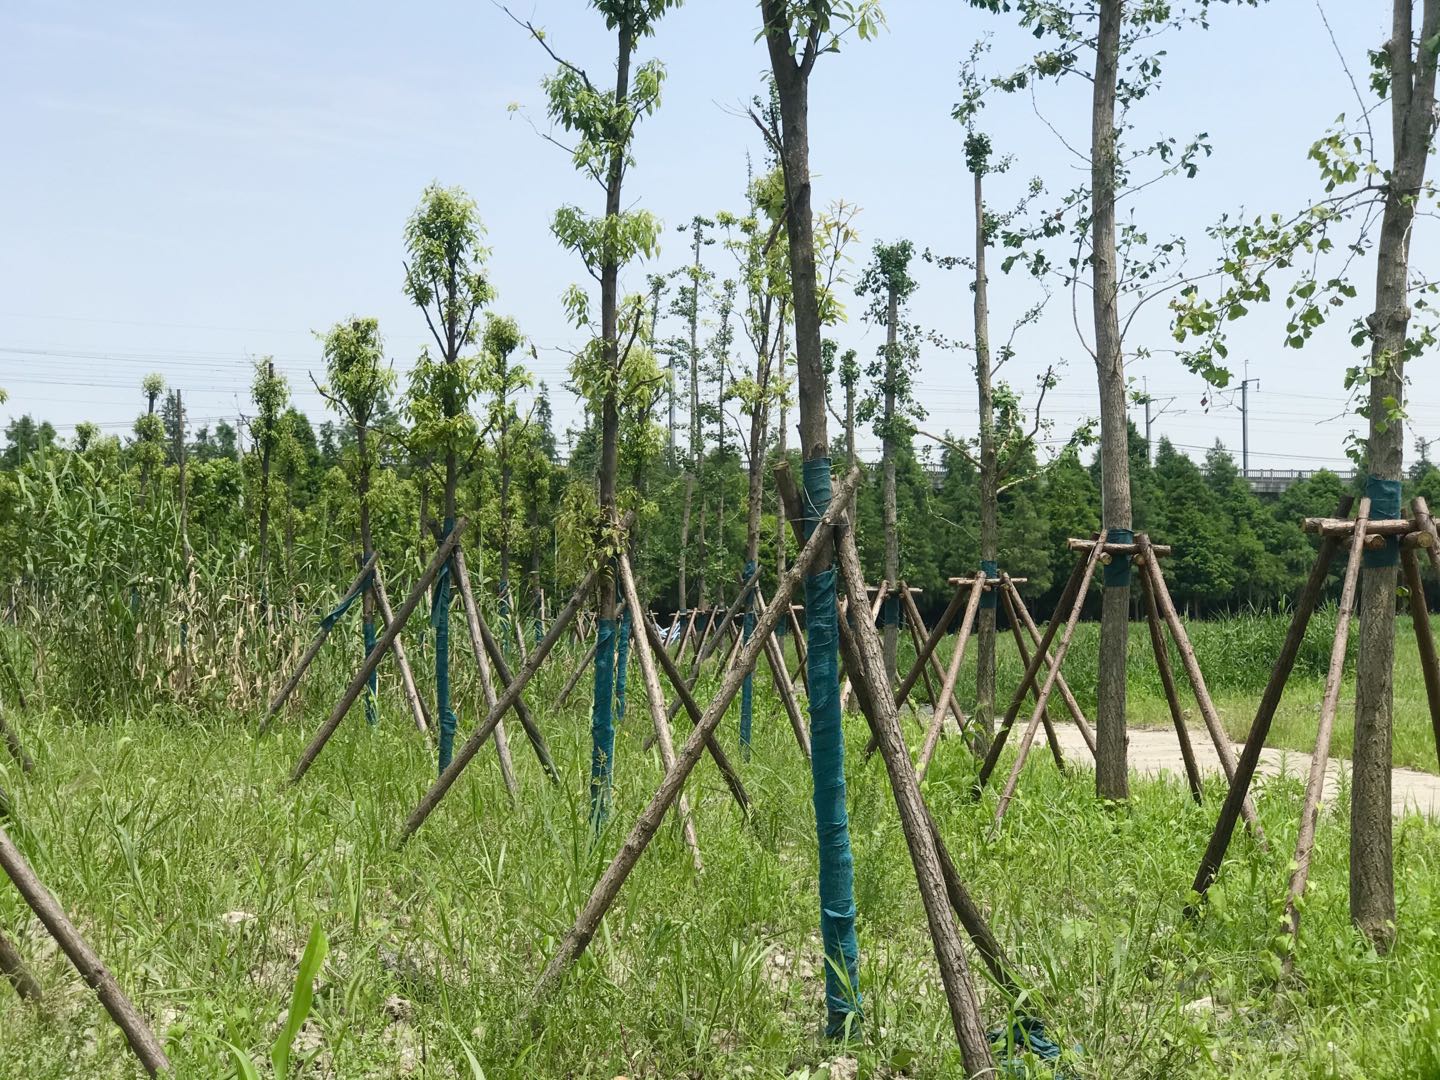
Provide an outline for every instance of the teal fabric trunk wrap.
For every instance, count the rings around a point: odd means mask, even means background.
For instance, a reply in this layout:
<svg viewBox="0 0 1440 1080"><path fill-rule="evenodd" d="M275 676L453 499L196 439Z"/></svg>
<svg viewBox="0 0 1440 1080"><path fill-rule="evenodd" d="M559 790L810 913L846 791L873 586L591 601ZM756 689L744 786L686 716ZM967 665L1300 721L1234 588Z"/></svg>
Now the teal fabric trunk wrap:
<svg viewBox="0 0 1440 1080"><path fill-rule="evenodd" d="M1104 568L1103 579L1105 587L1117 587L1128 588L1131 583L1131 560L1129 556L1114 557ZM1107 531L1105 542L1112 544L1134 544L1134 533L1131 529L1113 528Z"/></svg>
<svg viewBox="0 0 1440 1080"><path fill-rule="evenodd" d="M458 719L451 706L449 654L449 619L451 599L451 561L447 560L437 576L432 596L431 624L435 632L436 653L435 660L435 671L437 714L439 718L438 767L442 774L452 760ZM445 518L441 543L449 537L454 527L454 518Z"/></svg>
<svg viewBox="0 0 1440 1080"><path fill-rule="evenodd" d="M608 812L609 794L612 772L614 741L614 730L612 716L612 695L614 683L616 620L603 618L598 621L597 644L594 660L594 691L591 722L592 748L590 795L592 825L597 828L603 823Z"/></svg>
<svg viewBox="0 0 1440 1080"><path fill-rule="evenodd" d="M377 707L378 667L369 676L365 705L365 716L367 724L373 727L378 723ZM363 623L365 657L368 659L374 651L377 642L376 625L373 618L366 618Z"/></svg>
<svg viewBox="0 0 1440 1080"><path fill-rule="evenodd" d="M811 723L813 798L817 831L821 932L824 951L827 1012L826 1033L832 1037L842 1034L852 1017L858 1020L861 1008L853 883L853 861L848 823L842 718L839 697L838 627L836 597L837 572L833 567L804 578L810 687L809 708ZM831 471L828 457L804 461L802 493L805 535L808 541L831 501Z"/></svg>
<svg viewBox="0 0 1440 1080"><path fill-rule="evenodd" d="M741 708L739 738L743 757L748 761L750 753L753 711L753 669L745 675L741 692ZM743 639L747 643L751 640L756 624L756 615L754 609L754 587L747 587L743 605L744 614L743 629ZM743 566L742 581L748 582L755 573L756 565L755 560L747 560Z"/></svg>
<svg viewBox="0 0 1440 1080"><path fill-rule="evenodd" d="M1393 520L1401 517L1401 481L1382 479L1370 474L1366 479L1365 494L1371 501L1370 520ZM1395 566L1399 563L1400 540L1399 536L1387 536L1383 547L1373 550L1366 548L1362 555L1362 565L1366 568L1377 568Z"/></svg>
<svg viewBox="0 0 1440 1080"><path fill-rule="evenodd" d="M616 660L614 716L616 722L623 722L625 716L628 673L629 650L632 622L630 610L626 609L622 611L618 626L618 632L616 648Z"/></svg>
<svg viewBox="0 0 1440 1080"><path fill-rule="evenodd" d="M982 559L979 564L980 574L987 579L998 578L999 568L996 561ZM995 609L997 605L997 594L994 588L989 588L982 593L979 605L980 609Z"/></svg>
<svg viewBox="0 0 1440 1080"><path fill-rule="evenodd" d="M363 577L339 602L333 609L321 618L319 626L328 633L346 613L357 599L373 585L374 575L373 569Z"/></svg>

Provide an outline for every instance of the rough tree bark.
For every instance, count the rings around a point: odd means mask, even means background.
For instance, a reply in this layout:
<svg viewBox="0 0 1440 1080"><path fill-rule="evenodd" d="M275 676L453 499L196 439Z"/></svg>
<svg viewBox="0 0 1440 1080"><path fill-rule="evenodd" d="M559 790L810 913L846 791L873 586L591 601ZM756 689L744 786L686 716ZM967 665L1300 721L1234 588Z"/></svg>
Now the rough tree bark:
<svg viewBox="0 0 1440 1080"><path fill-rule="evenodd" d="M999 482L997 450L995 442L993 388L988 316L988 283L986 267L986 240L984 220L983 171L973 173L975 230L974 325L979 427L979 529L981 572L990 573L998 558L999 542L998 497ZM977 644L976 699L972 727L976 740L987 748L994 726L997 640L995 590L982 599L976 625Z"/></svg>
<svg viewBox="0 0 1440 1080"><path fill-rule="evenodd" d="M883 607L883 657L889 687L896 685L899 633L899 620L891 614L898 613L899 555L896 461L897 448L894 430L896 419L896 382L901 359L898 353L898 320L899 298L897 285L892 281L888 289L887 306L887 339L885 356L883 418L885 432L882 445L882 484L884 547L884 578L892 592Z"/></svg>
<svg viewBox="0 0 1440 1080"><path fill-rule="evenodd" d="M1132 523L1124 362L1118 312L1119 291L1116 242L1116 199L1117 171L1115 116L1123 0L1100 0L1092 111L1091 177L1092 193L1092 272L1095 349L1101 412L1102 526L1111 539L1127 543ZM1102 607L1097 704L1096 790L1100 799L1128 799L1126 715L1126 670L1130 608L1129 560L1118 559L1106 568Z"/></svg>
<svg viewBox="0 0 1440 1080"><path fill-rule="evenodd" d="M1409 241L1434 131L1436 56L1429 44L1440 30L1440 0L1425 0L1417 49L1411 0L1393 0L1393 33L1388 43L1393 151L1377 253L1375 309L1367 320L1371 336L1368 468L1367 490L1374 501L1377 518L1399 513L1399 484L1403 474L1403 422L1391 414L1390 404L1404 401L1404 366L1409 320ZM1393 940L1395 913L1391 791L1394 640L1398 541L1391 539L1384 550L1367 553L1361 579L1352 792L1350 908L1353 921L1383 952Z"/></svg>

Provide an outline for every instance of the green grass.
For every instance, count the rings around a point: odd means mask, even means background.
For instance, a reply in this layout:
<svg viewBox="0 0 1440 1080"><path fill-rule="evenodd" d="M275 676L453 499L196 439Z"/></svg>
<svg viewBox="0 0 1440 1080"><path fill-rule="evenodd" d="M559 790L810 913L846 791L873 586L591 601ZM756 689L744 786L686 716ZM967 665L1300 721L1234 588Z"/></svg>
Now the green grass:
<svg viewBox="0 0 1440 1080"><path fill-rule="evenodd" d="M661 775L658 759L639 750L649 722L638 677L618 741L612 826L593 846L587 828L588 723L583 691L564 709L551 706L564 666L545 672L531 697L564 776L561 789L549 788L517 725L509 726L524 791L512 807L488 748L406 850L392 850L396 828L433 775L433 759L407 721L393 678L383 682L382 726L367 730L357 709L297 790L282 781L341 680L345 661L332 649L273 738L255 739L254 719L214 702L196 710L145 702L98 717L60 693L59 659L44 699L10 715L37 758L33 776L0 769L17 808L10 832L163 1036L181 1077L233 1077L228 1041L265 1063L313 924L330 940L309 1023L297 1039L292 1076L474 1077L471 1056L488 1077L809 1077L840 1054L857 1059L860 1077L958 1076L958 1060L907 853L881 762L862 762L863 722L849 719L849 778L866 1022L863 1041L842 1049L819 1040L822 1000L808 771L765 679L758 681L754 758L742 767L756 806L746 825L708 760L690 782L706 869L698 877L672 824L661 829L585 957L557 994L524 1023L534 979ZM1189 925L1180 914L1221 793L1213 786L1202 809L1179 787L1141 780L1123 810L1099 809L1088 772L1063 777L1036 754L998 838L987 838L994 793L975 805L965 796L975 767L957 739L942 742L926 791L958 865L1042 999L1063 1042L1083 1045L1078 1077L1423 1077L1440 1075L1440 871L1432 864L1440 829L1413 817L1397 824L1398 947L1378 959L1348 925L1345 812L1323 814L1295 981L1275 990L1275 941L1301 789L1295 778L1266 781L1258 802L1273 849L1262 855L1240 834L1203 920ZM138 1076L115 1030L9 889L0 887L0 921L32 960L53 1001L49 1020L0 991L0 1075L45 1080ZM1277 735L1300 740L1319 688L1312 672L1293 691ZM1216 682L1228 722L1244 728L1254 695L1222 676ZM1165 718L1137 660L1133 691L1137 719ZM1075 650L1075 687L1085 700L1094 642L1088 628ZM1006 1002L981 980L986 1023L1004 1023ZM1423 713L1396 717L1420 758ZM474 687L461 685L462 729L474 721ZM735 744L733 714L722 736Z"/></svg>

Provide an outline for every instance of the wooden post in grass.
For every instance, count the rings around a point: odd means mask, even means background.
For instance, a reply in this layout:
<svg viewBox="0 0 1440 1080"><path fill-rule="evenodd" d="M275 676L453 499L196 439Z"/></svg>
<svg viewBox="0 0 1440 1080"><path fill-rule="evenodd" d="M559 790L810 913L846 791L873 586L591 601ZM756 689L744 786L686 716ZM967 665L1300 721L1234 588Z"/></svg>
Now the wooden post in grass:
<svg viewBox="0 0 1440 1080"><path fill-rule="evenodd" d="M898 702L903 703L919 678L925 664L933 661L936 648L964 605L967 596L963 588L957 587L951 600L935 625L930 630L923 644L917 651L916 660L896 691Z"/></svg>
<svg viewBox="0 0 1440 1080"><path fill-rule="evenodd" d="M909 587L902 587L901 597L908 614L908 622L918 661L928 637L922 639L920 635L927 629ZM935 688L943 685L944 675L933 650L925 654L927 670L922 669L922 676L933 711L939 702ZM966 721L957 701L952 696L950 708L958 724L963 725ZM904 704L909 694L908 689L903 696L897 687L896 696L897 708ZM930 676L932 671L936 681L932 683Z"/></svg>
<svg viewBox="0 0 1440 1080"><path fill-rule="evenodd" d="M455 574L460 588L476 665L484 682L487 710L493 708L496 698L491 665L502 686L508 687L513 679L501 651L476 603L469 579L462 546L457 546L454 559ZM521 698L516 697L514 712L529 740L542 767L553 783L558 784L560 780L544 736ZM497 749L503 725L503 719L496 727Z"/></svg>
<svg viewBox="0 0 1440 1080"><path fill-rule="evenodd" d="M427 714L414 677L401 636L394 638L392 649L396 663L401 675L403 691L417 730L429 737L429 727ZM373 591L381 617L386 626L394 622L394 614L385 588L382 570L377 562L374 577Z"/></svg>
<svg viewBox="0 0 1440 1080"><path fill-rule="evenodd" d="M1440 755L1440 660L1437 656L1436 644L1430 623L1428 606L1425 599L1424 584L1415 545L1402 546L1401 561L1409 595L1408 599L1426 691L1428 707L1438 755ZM1420 534L1429 537L1429 532Z"/></svg>
<svg viewBox="0 0 1440 1080"><path fill-rule="evenodd" d="M765 656L772 674L772 679L800 749L808 762L811 756L809 736L777 632L765 644ZM769 605L757 585L756 596L761 608Z"/></svg>
<svg viewBox="0 0 1440 1080"><path fill-rule="evenodd" d="M704 714L691 694L685 679L676 666L674 659L662 648L655 628L649 627L647 635L650 640L652 651L690 718L693 726L698 726ZM748 794L739 775L717 739L712 735L706 738L706 747L740 808L743 814L748 816L750 804Z"/></svg>
<svg viewBox="0 0 1440 1080"><path fill-rule="evenodd" d="M1015 611L1015 603L1011 596L1010 591L1002 586L1000 592L1002 601L1022 665L1029 665L1029 649ZM1047 710L1041 713L1041 722L1056 765L1063 772L1067 768L1059 739ZM1038 701L1039 689L1032 683L1032 690Z"/></svg>
<svg viewBox="0 0 1440 1080"><path fill-rule="evenodd" d="M1056 678L1056 687L1079 730L1093 757L1096 752L1096 737L1068 684L1062 671ZM1017 614L1032 645L1039 645L1041 636L1016 585L1016 581L1002 571L1001 576L1004 588L1011 598L1010 610ZM1044 659L1048 666L1049 660L1048 654Z"/></svg>
<svg viewBox="0 0 1440 1080"><path fill-rule="evenodd" d="M888 680L881 641L871 620L855 619L851 627L860 664L853 673L853 683L865 682L877 711L876 732L920 892L956 1038L967 1073L974 1077L994 1076L994 1058L979 1010L979 1001L947 896L934 836L919 786L919 780L899 725L898 714ZM836 547L843 582L854 612L865 611L864 577L851 530L839 528ZM984 587L982 576L975 595Z"/></svg>
<svg viewBox="0 0 1440 1080"><path fill-rule="evenodd" d="M590 644L587 651L573 669L556 700L557 706L563 706L593 660L598 649L598 639L593 639Z"/></svg>
<svg viewBox="0 0 1440 1080"><path fill-rule="evenodd" d="M995 733L978 777L972 788L972 797L978 799L996 765L1026 697L1042 663L1047 663L1052 670L1058 670L1058 665L1050 661L1049 648L1065 619L1065 614L1074 602L1077 594L1084 595L1080 590L1080 583L1085 571L1085 562L1077 560L1044 633L1036 644L1036 648L1014 693L1005 715Z"/></svg>
<svg viewBox="0 0 1440 1080"><path fill-rule="evenodd" d="M1299 902L1306 888L1333 729L1338 707L1351 622L1354 614L1356 594L1371 502L1367 496L1360 501L1337 613L1337 621L1321 706L1314 751L1312 755L1285 907L1284 920L1287 928L1288 942L1283 968L1286 973L1292 970L1300 923Z"/></svg>
<svg viewBox="0 0 1440 1080"><path fill-rule="evenodd" d="M290 782L298 784L365 688L369 678L401 631L428 588L452 554L467 523L462 517L438 546L431 560L396 614L396 619L388 624L364 662L356 672L329 716L306 747L291 773Z"/></svg>
<svg viewBox="0 0 1440 1080"><path fill-rule="evenodd" d="M478 609L475 603L463 557L463 547L457 544L452 562L452 577L456 580L462 600L462 606L466 619L469 641L486 705L486 712L494 709L497 699L493 675L480 638ZM494 739L503 781L513 802L518 800L519 788L502 716L497 723L494 733Z"/></svg>
<svg viewBox="0 0 1440 1080"><path fill-rule="evenodd" d="M726 673L719 690L678 755L676 767L670 770L631 830L617 854L597 882L573 924L537 981L534 997L542 1001L588 946L605 915L703 752L706 738L713 735L743 682L745 674L753 668L763 646L764 638L773 632L792 593L823 548L828 546L834 521L840 516L859 480L859 470L853 470L835 487L829 507L783 578L771 603L764 608L750 641L743 646L738 664Z"/></svg>
<svg viewBox="0 0 1440 1080"><path fill-rule="evenodd" d="M1016 758L998 801L994 818L995 826L1001 822L1017 785L1020 773L1024 766L1042 712L1049 698L1078 624L1088 588L1105 546L1096 542L1085 561L1083 574L1053 660L1047 673L1030 720L1023 734ZM983 782L984 772L976 783L977 790Z"/></svg>
<svg viewBox="0 0 1440 1080"><path fill-rule="evenodd" d="M11 939L0 930L0 971L12 985L19 997L23 1000L38 1007L43 1005L43 990Z"/></svg>
<svg viewBox="0 0 1440 1080"><path fill-rule="evenodd" d="M1139 578L1147 609L1147 625L1159 675L1177 736L1188 786L1196 804L1203 804L1203 785L1180 702L1159 612L1148 573L1142 568Z"/></svg>
<svg viewBox="0 0 1440 1080"><path fill-rule="evenodd" d="M1431 543L1426 547L1432 567L1440 575L1440 534L1430 512L1426 499L1417 495L1412 501L1412 506L1416 521L1420 528L1431 536Z"/></svg>
<svg viewBox="0 0 1440 1080"><path fill-rule="evenodd" d="M1193 883L1192 890L1201 900L1213 882L1223 860L1255 772L1271 724L1305 635L1306 627L1324 590L1330 565L1340 545L1340 537L1324 536L1310 575L1297 601L1287 634L1262 697L1239 759L1225 800ZM1347 514L1354 496L1345 495L1341 499L1336 516ZM1195 903L1186 906L1187 915L1196 914Z"/></svg>
<svg viewBox="0 0 1440 1080"><path fill-rule="evenodd" d="M504 713L509 710L579 612L586 597L601 576L602 565L596 564L576 588L566 606L558 613L549 630L535 648L510 685L501 693L494 709L456 752L450 764L432 784L403 824L396 846L403 846L424 822L447 793L460 774L478 752ZM621 533L628 532L634 521L634 512L629 510L621 520Z"/></svg>
<svg viewBox="0 0 1440 1080"><path fill-rule="evenodd" d="M660 749L662 762L667 773L676 767L676 757L670 724L666 712L666 705L651 649L648 635L643 632L635 635L635 650L640 666L649 708ZM621 584L626 601L630 608L632 626L637 618L648 622L648 615L640 603L627 553L622 550L618 558ZM699 872L704 869L693 817L683 790L678 796L677 803L684 839L691 851L695 870Z"/></svg>
<svg viewBox="0 0 1440 1080"><path fill-rule="evenodd" d="M171 1072L171 1065L160 1042L146 1020L131 1002L100 958L82 937L55 899L45 888L4 829L0 827L0 865L31 909L97 996L108 1013L124 1034L132 1050L150 1075Z"/></svg>
<svg viewBox="0 0 1440 1080"><path fill-rule="evenodd" d="M315 636L300 659L291 675L271 702L260 728L260 733L264 734L269 728L275 715L298 685L333 628L334 623L322 622ZM379 553L372 553L346 591L342 602L353 601L366 586L367 579L377 566Z"/></svg>
<svg viewBox="0 0 1440 1080"><path fill-rule="evenodd" d="M1148 577L1151 593L1177 647L1200 712L1211 737L1228 783L1233 783L1236 770L1236 760L1232 744L1210 696L1193 647L1175 608L1156 557L1163 549L1150 543L1148 536L1142 534L1136 538L1141 560L1140 573ZM1241 804L1241 814L1261 850L1267 850L1266 840L1252 801L1247 795Z"/></svg>
<svg viewBox="0 0 1440 1080"><path fill-rule="evenodd" d="M940 699L935 708L920 752L917 769L918 776L923 780L936 748L942 727L950 708L969 639L973 630L981 598L985 588L985 576L977 575L972 586L954 650L940 694Z"/></svg>
<svg viewBox="0 0 1440 1080"><path fill-rule="evenodd" d="M3 704L0 704L0 732L11 755L24 773L28 774L34 771L34 762L26 750L17 733L4 718L3 711Z"/></svg>
<svg viewBox="0 0 1440 1080"><path fill-rule="evenodd" d="M892 586L889 581L882 581L879 586L875 588L875 595L873 601L869 600L867 591L866 599L870 612L870 617L872 622L877 618ZM848 670L840 688L840 706L842 711L846 710L851 692L851 679ZM863 604L855 610L865 610L867 605ZM839 617L845 617L843 611Z"/></svg>
<svg viewBox="0 0 1440 1080"><path fill-rule="evenodd" d="M900 585L899 595L906 628L917 657L923 646L921 631L925 629L922 617L919 613L911 590L903 580ZM929 668L927 664L921 671L921 681L925 687L926 695L933 709L937 701L935 685L931 682Z"/></svg>

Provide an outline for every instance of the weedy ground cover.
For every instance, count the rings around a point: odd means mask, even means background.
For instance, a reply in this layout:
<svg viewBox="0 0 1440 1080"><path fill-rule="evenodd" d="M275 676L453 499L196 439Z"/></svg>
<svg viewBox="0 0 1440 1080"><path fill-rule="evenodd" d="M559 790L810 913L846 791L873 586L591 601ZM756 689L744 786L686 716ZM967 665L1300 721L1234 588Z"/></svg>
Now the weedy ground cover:
<svg viewBox="0 0 1440 1080"><path fill-rule="evenodd" d="M881 762L862 760L863 721L851 717L848 766L866 1019L862 1040L843 1047L822 1042L809 773L765 678L758 679L754 756L742 767L756 807L745 823L709 761L702 762L691 788L706 871L696 876L678 833L666 826L560 995L531 1011L532 980L660 776L659 757L640 751L648 720L636 684L619 737L613 823L592 843L587 819L588 731L585 701L553 708L565 664L543 671L532 697L565 781L552 789L522 742L515 742L523 793L512 806L488 749L408 849L393 850L396 827L433 775L433 758L407 721L396 687L382 685L381 725L367 729L358 710L298 789L283 786L289 766L343 678L345 658L332 649L273 738L254 738L255 716L213 694L200 709L149 696L97 713L67 695L65 658L47 656L43 692L10 713L38 763L31 777L0 767L16 808L11 833L163 1035L181 1076L234 1076L234 1045L266 1069L313 926L329 938L309 1017L295 1036L290 1075L353 1077L818 1077L839 1058L832 1075L952 1077L959 1066L908 858ZM1202 809L1178 785L1140 780L1126 808L1097 807L1088 770L1063 775L1037 753L998 838L988 836L994 793L977 805L967 795L976 766L958 739L942 742L925 789L956 860L1065 1045L1084 1048L1072 1067L1077 1077L1427 1077L1440 1071L1440 871L1434 859L1440 828L1414 817L1397 823L1398 948L1378 958L1347 922L1345 795L1323 813L1295 980L1277 985L1279 916L1303 782L1298 775L1265 781L1257 799L1272 851L1239 837L1203 918L1188 924L1181 911L1222 792L1213 784ZM49 1018L0 993L0 1077L133 1077L139 1071L97 1006L9 889L0 889L0 923L13 931L51 994ZM1244 730L1273 630L1240 621L1192 627L1228 725ZM1422 697L1401 626L1396 759L1434 769ZM1306 670L1276 726L1280 744L1304 747L1320 688ZM1131 660L1136 721L1167 719L1145 663ZM1090 703L1094 640L1087 626L1068 664L1081 702ZM1008 1017L1005 1000L982 980L984 1016L998 1028ZM462 728L474 721L477 692L462 686ZM1001 687L1014 680L1014 656L1002 654Z"/></svg>

